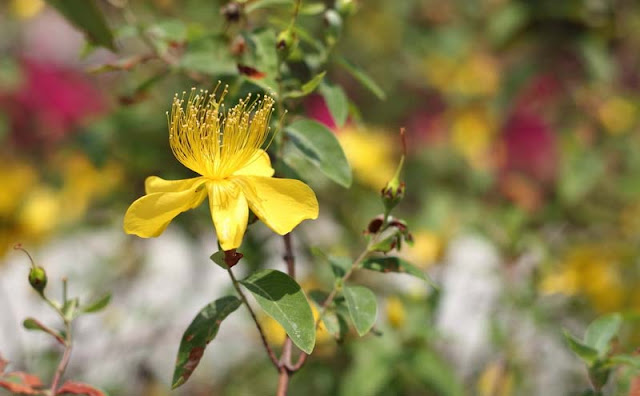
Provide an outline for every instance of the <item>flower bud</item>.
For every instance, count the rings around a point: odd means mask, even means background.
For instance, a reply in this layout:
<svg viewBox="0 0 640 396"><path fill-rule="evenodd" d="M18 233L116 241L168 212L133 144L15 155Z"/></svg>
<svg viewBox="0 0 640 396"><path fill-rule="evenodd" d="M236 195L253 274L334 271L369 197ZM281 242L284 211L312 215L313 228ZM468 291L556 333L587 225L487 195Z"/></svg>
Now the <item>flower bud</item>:
<svg viewBox="0 0 640 396"><path fill-rule="evenodd" d="M287 58L291 52L297 45L297 37L295 33L292 29L287 29L280 32L277 37L276 43L276 47L279 56L283 59Z"/></svg>
<svg viewBox="0 0 640 396"><path fill-rule="evenodd" d="M230 23L234 23L239 21L242 15L243 10L243 6L239 3L234 1L231 1L222 7L220 10L221 15Z"/></svg>
<svg viewBox="0 0 640 396"><path fill-rule="evenodd" d="M340 15L344 17L353 15L355 13L356 9L356 2L353 0L336 0L335 6L336 10L340 13Z"/></svg>
<svg viewBox="0 0 640 396"><path fill-rule="evenodd" d="M37 266L33 266L30 271L28 278L30 285L39 293L43 292L47 284L47 276L44 268Z"/></svg>
<svg viewBox="0 0 640 396"><path fill-rule="evenodd" d="M327 28L327 34L326 38L329 45L334 45L338 39L341 34L342 30L342 19L340 15L336 11L332 9L328 9L324 14L324 21Z"/></svg>
<svg viewBox="0 0 640 396"><path fill-rule="evenodd" d="M404 198L405 192L405 183L400 180L400 175L404 162L404 156L403 156L398 167L394 176L381 191L382 200L385 207L386 212L388 213Z"/></svg>

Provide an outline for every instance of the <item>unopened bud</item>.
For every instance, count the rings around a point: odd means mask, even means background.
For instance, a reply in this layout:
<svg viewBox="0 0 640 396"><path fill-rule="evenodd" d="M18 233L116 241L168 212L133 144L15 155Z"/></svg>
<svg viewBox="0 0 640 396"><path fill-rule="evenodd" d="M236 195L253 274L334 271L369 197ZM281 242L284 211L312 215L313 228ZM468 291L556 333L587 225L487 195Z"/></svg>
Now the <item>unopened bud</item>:
<svg viewBox="0 0 640 396"><path fill-rule="evenodd" d="M405 193L405 183L400 180L400 175L403 167L404 161L404 156L402 156L394 177L388 182L386 186L382 189L381 194L384 205L387 213L391 211L404 197Z"/></svg>
<svg viewBox="0 0 640 396"><path fill-rule="evenodd" d="M239 21L242 15L243 7L237 2L233 1L223 6L220 10L221 15L229 22L234 23Z"/></svg>
<svg viewBox="0 0 640 396"><path fill-rule="evenodd" d="M332 9L328 9L324 14L324 21L327 28L327 41L329 45L333 45L337 41L341 34L342 30L342 18L339 13Z"/></svg>
<svg viewBox="0 0 640 396"><path fill-rule="evenodd" d="M28 278L30 284L37 292L42 293L47 285L47 276L44 268L37 266L33 266L30 270Z"/></svg>
<svg viewBox="0 0 640 396"><path fill-rule="evenodd" d="M292 50L296 47L297 43L297 37L295 33L292 29L287 29L280 32L277 37L276 42L276 47L279 56L283 59L288 57Z"/></svg>
<svg viewBox="0 0 640 396"><path fill-rule="evenodd" d="M336 10L340 13L340 15L344 17L349 16L354 14L356 10L356 2L353 0L336 0L335 5Z"/></svg>

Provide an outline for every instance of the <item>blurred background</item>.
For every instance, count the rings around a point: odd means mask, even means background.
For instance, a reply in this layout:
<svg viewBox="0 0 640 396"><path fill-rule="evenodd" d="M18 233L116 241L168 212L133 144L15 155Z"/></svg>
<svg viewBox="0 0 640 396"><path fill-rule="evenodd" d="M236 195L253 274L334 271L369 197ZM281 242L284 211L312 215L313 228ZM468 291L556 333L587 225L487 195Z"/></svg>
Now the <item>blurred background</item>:
<svg viewBox="0 0 640 396"><path fill-rule="evenodd" d="M350 336L341 344L321 332L314 355L291 382L292 395L578 395L590 387L585 368L564 343L562 329L581 335L589 321L604 313L623 312L624 324L615 348L630 353L640 346L640 128L640 3L629 0L408 0L402 1L366 0L344 23L335 51L363 69L385 92L382 100L331 61L327 78L343 87L351 104L347 123L338 127L321 95L313 95L293 105L288 116L307 115L334 129L354 172L354 185L347 190L310 171L304 178L319 195L320 219L305 223L293 233L300 282L306 290L331 285L330 268L310 254L309 245L337 254L355 255L365 246L361 234L369 219L382 211L378 192L393 175L401 153L398 129L406 126L409 151L404 173L408 194L397 210L407 221L416 243L400 253L431 276L438 289L404 275L361 274L356 280L374 289L381 300L376 335ZM114 395L168 395L175 356L184 330L201 306L232 291L225 273L207 259L218 248L206 205L180 215L160 238L145 240L123 234L121 221L128 205L144 193L144 178L154 174L170 180L191 176L171 155L165 116L175 92L232 80L237 72L233 54L239 45L224 1L198 0L99 1L115 37L118 53L93 46L55 10L40 0L7 0L0 5L0 351L16 367L49 378L59 358L59 347L44 334L28 333L20 325L26 315L56 321L27 284L28 260L10 247L20 242L49 273L51 294L59 293L59 278L68 277L70 292L86 300L111 290L114 300L104 312L79 319L68 376L99 386ZM190 381L171 395L269 395L278 380L243 309L226 322ZM267 267L282 269L283 240L255 223L242 246L246 268ZM250 14L249 25L283 28L291 11L286 1ZM627 395L633 371L621 368L606 388L607 395ZM321 14L308 11L297 20L314 36L326 34ZM274 345L284 342L284 330L265 316L263 322Z"/></svg>

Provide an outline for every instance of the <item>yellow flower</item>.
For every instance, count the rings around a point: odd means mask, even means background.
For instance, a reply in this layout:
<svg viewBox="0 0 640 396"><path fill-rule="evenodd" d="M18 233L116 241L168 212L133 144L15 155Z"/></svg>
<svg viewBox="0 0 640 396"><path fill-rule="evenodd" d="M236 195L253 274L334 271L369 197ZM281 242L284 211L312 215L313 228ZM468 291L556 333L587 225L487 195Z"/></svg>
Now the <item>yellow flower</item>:
<svg viewBox="0 0 640 396"><path fill-rule="evenodd" d="M128 209L124 219L124 231L146 238L159 236L177 214L199 206L208 194L211 215L222 250L231 250L239 247L247 226L249 209L274 232L282 235L288 233L303 220L318 218L318 203L314 192L305 184L297 180L272 178L274 172L267 153L261 148L269 134L269 122L274 102L272 98L266 97L260 101L242 100L225 114L222 102L226 91L218 99L215 93L209 95L205 90L197 94L193 88L187 102L175 96L169 121L169 138L171 148L176 158L185 166L201 175L195 178L169 181L155 176L148 177L145 182L146 195L135 201Z"/></svg>
<svg viewBox="0 0 640 396"><path fill-rule="evenodd" d="M402 301L399 297L395 296L389 296L386 301L386 309L387 317L388 321L392 327L397 328L403 327L406 322L406 311L404 305Z"/></svg>

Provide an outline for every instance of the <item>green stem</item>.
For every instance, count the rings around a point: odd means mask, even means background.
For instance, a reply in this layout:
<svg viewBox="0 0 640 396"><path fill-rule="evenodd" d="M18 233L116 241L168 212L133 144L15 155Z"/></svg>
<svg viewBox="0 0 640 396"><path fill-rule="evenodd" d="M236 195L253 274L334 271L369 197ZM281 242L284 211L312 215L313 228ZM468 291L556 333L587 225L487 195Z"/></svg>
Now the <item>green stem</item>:
<svg viewBox="0 0 640 396"><path fill-rule="evenodd" d="M236 291L239 295L243 303L247 308L253 320L260 335L263 344L268 354L270 359L276 368L276 369L280 370L280 366L277 357L268 343L264 332L258 320L256 315L250 305L245 295L242 291L239 284L232 271L229 267L227 271L232 281L232 283Z"/></svg>

